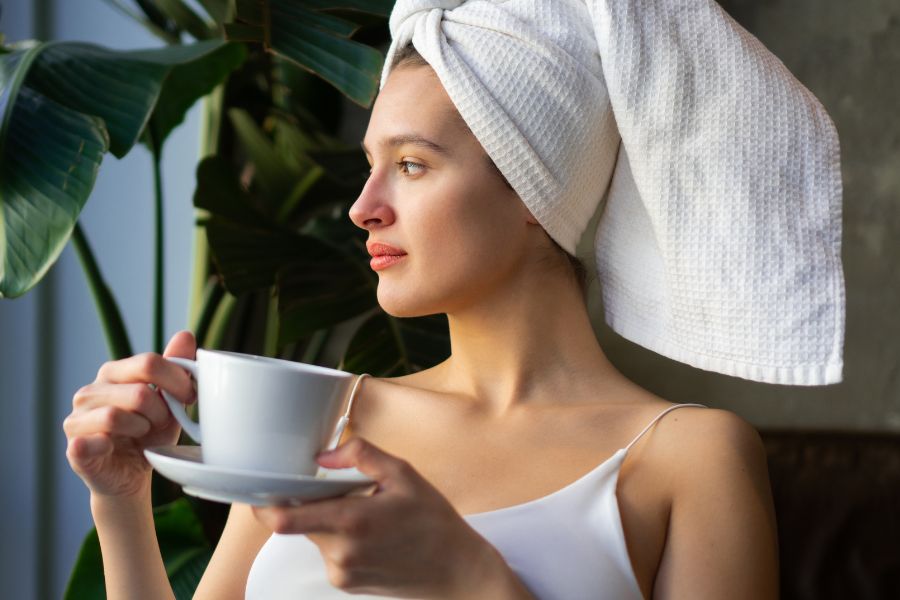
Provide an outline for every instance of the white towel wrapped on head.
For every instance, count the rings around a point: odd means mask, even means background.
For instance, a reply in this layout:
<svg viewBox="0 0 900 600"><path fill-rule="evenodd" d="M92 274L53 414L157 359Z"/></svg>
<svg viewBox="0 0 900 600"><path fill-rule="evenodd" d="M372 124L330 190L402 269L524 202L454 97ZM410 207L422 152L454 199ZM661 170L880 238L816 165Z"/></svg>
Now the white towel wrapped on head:
<svg viewBox="0 0 900 600"><path fill-rule="evenodd" d="M398 0L390 18L392 38L380 84L385 85L395 51L411 43L432 67L464 121L546 232L571 254L603 196L609 193L596 233L595 250L607 324L620 335L658 353L699 368L763 382L798 385L821 385L841 381L846 297L841 260L841 179L838 136L826 110L774 55L711 0Z"/></svg>

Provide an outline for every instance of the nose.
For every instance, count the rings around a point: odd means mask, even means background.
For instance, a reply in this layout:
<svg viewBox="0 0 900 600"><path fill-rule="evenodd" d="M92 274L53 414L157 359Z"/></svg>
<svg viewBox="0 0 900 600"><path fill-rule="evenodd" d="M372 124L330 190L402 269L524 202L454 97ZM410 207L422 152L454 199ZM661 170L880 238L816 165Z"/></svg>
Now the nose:
<svg viewBox="0 0 900 600"><path fill-rule="evenodd" d="M369 230L387 226L394 222L395 218L394 212L388 201L386 192L387 184L383 177L379 177L375 170L366 183L361 193L349 210L349 217L354 224L363 229Z"/></svg>

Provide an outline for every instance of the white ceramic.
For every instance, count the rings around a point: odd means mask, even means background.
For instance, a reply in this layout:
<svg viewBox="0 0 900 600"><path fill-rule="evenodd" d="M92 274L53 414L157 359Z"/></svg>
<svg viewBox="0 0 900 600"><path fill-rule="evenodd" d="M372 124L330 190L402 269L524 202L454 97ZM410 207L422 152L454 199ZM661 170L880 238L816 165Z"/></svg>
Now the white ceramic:
<svg viewBox="0 0 900 600"><path fill-rule="evenodd" d="M163 396L173 414L191 438L202 445L205 464L254 471L313 475L319 470L314 456L326 447L340 416L340 411L355 377L347 372L308 364L238 353L198 349L196 360L167 358L191 373L197 382L199 409L199 425L188 417L183 404L163 390Z"/></svg>
<svg viewBox="0 0 900 600"><path fill-rule="evenodd" d="M307 501L339 496L359 488L371 485L375 482L354 468L342 469L320 469L316 475L291 475L242 470L207 464L203 459L204 450L199 446L171 445L144 449L144 454L150 463L160 474L182 485L185 493L211 500L227 503L236 502L260 506L277 505L295 505Z"/></svg>

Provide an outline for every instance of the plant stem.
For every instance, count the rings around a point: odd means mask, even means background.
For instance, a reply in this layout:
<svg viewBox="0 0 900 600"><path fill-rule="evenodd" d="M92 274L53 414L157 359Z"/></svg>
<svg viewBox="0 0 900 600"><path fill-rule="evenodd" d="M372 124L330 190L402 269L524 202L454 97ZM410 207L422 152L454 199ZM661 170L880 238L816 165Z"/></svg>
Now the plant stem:
<svg viewBox="0 0 900 600"><path fill-rule="evenodd" d="M312 334L302 356L301 362L312 364L318 364L322 350L331 334L334 329L319 329Z"/></svg>
<svg viewBox="0 0 900 600"><path fill-rule="evenodd" d="M126 330L117 304L109 288L102 277L98 265L79 223L76 222L72 237L73 244L86 276L104 332L110 357L116 359L127 357L133 354Z"/></svg>
<svg viewBox="0 0 900 600"><path fill-rule="evenodd" d="M52 588L59 566L54 552L58 523L56 512L57 483L60 475L57 469L56 455L60 451L56 426L57 384L55 380L60 366L54 347L56 342L58 305L57 286L58 272L50 270L39 287L35 289L38 318L36 322L35 358L41 372L35 378L34 447L36 483L34 537L36 560L35 600L48 600L53 598Z"/></svg>
<svg viewBox="0 0 900 600"><path fill-rule="evenodd" d="M215 349L221 348L223 343L226 331L237 302L236 296L226 293L222 300L218 303L205 338L197 338L198 344L206 348Z"/></svg>
<svg viewBox="0 0 900 600"><path fill-rule="evenodd" d="M264 346L264 356L273 357L277 356L279 331L278 295L277 288L273 286L269 292L269 299L266 316Z"/></svg>
<svg viewBox="0 0 900 600"><path fill-rule="evenodd" d="M203 297L202 309L197 320L194 324L193 329L198 345L201 345L206 339L211 328L216 311L225 295L225 289L214 279L210 279L207 284Z"/></svg>
<svg viewBox="0 0 900 600"><path fill-rule="evenodd" d="M193 253L193 262L189 316L189 322L198 324L204 305L204 288L209 275L209 249L205 226L197 224L194 228ZM221 120L225 84L220 84L207 96L203 100L202 109L199 156L200 160L217 153L221 129ZM195 209L195 219L199 221L207 217L209 212L201 209Z"/></svg>
<svg viewBox="0 0 900 600"><path fill-rule="evenodd" d="M151 140L151 151L153 166L154 186L155 222L155 275L153 337L153 347L155 352L162 353L164 348L163 334L164 330L164 215L161 167L161 158L162 150L152 122L147 129Z"/></svg>

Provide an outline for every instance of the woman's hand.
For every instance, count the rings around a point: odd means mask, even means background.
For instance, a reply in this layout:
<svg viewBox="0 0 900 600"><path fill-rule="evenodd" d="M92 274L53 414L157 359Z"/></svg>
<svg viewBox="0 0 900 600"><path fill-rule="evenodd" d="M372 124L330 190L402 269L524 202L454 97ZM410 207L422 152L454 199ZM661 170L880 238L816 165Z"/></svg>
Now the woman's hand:
<svg viewBox="0 0 900 600"><path fill-rule="evenodd" d="M506 564L501 555L464 520L444 497L406 462L384 452L360 438L354 438L335 450L318 455L319 464L327 468L355 467L378 482L377 492L370 496L351 496L308 503L298 507L253 507L257 518L276 533L306 534L318 547L326 563L329 579L334 586L347 592L421 598L531 598Z"/></svg>
<svg viewBox="0 0 900 600"><path fill-rule="evenodd" d="M148 387L149 382L165 389L187 404L196 396L190 378L182 368L152 352L102 364L94 382L81 388L73 397L73 410L64 421L63 426L68 442L66 455L72 468L85 483L93 495L123 497L150 492L151 466L143 455L143 449L150 446L175 444L181 430L158 392ZM189 332L179 332L170 341L163 356L194 358L197 343Z"/></svg>

